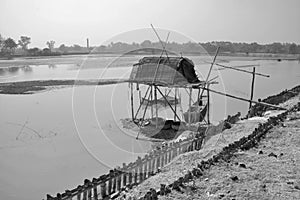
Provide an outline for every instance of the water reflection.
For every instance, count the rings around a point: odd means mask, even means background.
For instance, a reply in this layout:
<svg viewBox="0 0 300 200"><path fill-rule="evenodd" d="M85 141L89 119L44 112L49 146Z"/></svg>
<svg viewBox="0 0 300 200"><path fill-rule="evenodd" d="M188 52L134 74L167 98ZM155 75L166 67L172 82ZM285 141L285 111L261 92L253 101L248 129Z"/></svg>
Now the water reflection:
<svg viewBox="0 0 300 200"><path fill-rule="evenodd" d="M33 70L33 68L28 65L25 65L21 67L22 71L26 73L34 71Z"/></svg>
<svg viewBox="0 0 300 200"><path fill-rule="evenodd" d="M4 76L6 72L5 68L0 68L0 76Z"/></svg>
<svg viewBox="0 0 300 200"><path fill-rule="evenodd" d="M16 77L19 77L26 74L34 72L33 71L33 67L29 65L24 65L22 66L14 66L2 68L0 68L0 79L8 81L9 80L16 80ZM22 72L24 73L19 73Z"/></svg>
<svg viewBox="0 0 300 200"><path fill-rule="evenodd" d="M8 72L10 72L12 74L14 74L18 72L19 71L19 67L10 67L8 68Z"/></svg>
<svg viewBox="0 0 300 200"><path fill-rule="evenodd" d="M57 66L54 64L49 64L48 67L50 69L55 69Z"/></svg>

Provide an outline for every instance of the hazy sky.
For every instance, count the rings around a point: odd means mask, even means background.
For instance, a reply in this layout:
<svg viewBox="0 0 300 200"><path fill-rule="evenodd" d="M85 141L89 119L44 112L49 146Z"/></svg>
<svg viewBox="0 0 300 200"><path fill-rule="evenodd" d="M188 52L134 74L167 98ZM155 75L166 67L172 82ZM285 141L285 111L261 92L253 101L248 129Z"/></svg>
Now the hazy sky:
<svg viewBox="0 0 300 200"><path fill-rule="evenodd" d="M160 28L167 29L179 32L199 42L222 40L237 42L256 42L260 43L283 42L293 42L300 43L300 0L0 0L0 34L5 37L11 37L17 40L22 35L26 35L32 37L32 43L30 47L36 46L45 47L46 40L56 40L56 47L63 43L67 45L76 44L85 45L85 39L89 37L92 45L98 45L118 34L136 29L145 28L149 28L151 23Z"/></svg>

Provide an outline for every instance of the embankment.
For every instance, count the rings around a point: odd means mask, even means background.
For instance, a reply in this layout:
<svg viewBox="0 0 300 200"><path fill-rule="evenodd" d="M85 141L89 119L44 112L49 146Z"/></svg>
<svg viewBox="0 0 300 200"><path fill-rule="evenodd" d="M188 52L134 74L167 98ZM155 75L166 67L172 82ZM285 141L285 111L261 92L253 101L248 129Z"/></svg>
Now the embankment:
<svg viewBox="0 0 300 200"><path fill-rule="evenodd" d="M273 110L254 108L253 117L239 121L230 129L228 129L210 138L199 151L190 152L179 156L173 160L170 164L161 169L160 173L146 180L142 183L128 192L125 192L118 198L123 199L134 198L141 199L212 199L300 199L300 133L300 95L297 87L266 99L271 103L268 99L276 99L279 106L286 107L287 111Z"/></svg>

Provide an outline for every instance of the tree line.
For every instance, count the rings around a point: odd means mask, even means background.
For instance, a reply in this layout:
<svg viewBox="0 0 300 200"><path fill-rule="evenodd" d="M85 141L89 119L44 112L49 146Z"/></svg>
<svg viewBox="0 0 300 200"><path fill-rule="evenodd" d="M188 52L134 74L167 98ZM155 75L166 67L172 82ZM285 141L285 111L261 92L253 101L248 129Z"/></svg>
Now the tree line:
<svg viewBox="0 0 300 200"><path fill-rule="evenodd" d="M146 40L140 43L133 42L132 44L121 42L112 42L107 45L103 45L96 47L83 47L77 44L71 46L67 46L63 43L59 47L55 47L55 41L50 40L45 43L46 47L42 49L36 47L30 48L28 47L31 42L31 38L27 36L21 36L18 42L11 38L5 38L0 35L0 56L9 58L15 56L38 56L61 55L70 54L93 53L125 53L133 51L141 53L148 53L144 50L150 50L150 52L155 53L155 49L162 49L162 44L159 42L153 42L149 40ZM181 43L171 42L163 43L168 51L179 53L179 52L186 53L206 53L204 52L212 53L216 51L217 47L220 47L220 52L233 54L238 53L248 54L251 53L260 53L283 54L300 54L300 45L293 43L282 43L276 42L269 44L259 44L255 42L251 43L237 43L222 41L211 41L213 42L199 43L191 42Z"/></svg>

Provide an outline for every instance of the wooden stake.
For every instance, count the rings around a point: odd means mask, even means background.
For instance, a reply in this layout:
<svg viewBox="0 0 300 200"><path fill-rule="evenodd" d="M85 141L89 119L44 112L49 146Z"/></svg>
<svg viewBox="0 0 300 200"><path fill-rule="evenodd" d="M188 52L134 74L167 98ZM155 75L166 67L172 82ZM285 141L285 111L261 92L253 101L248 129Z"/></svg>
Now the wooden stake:
<svg viewBox="0 0 300 200"><path fill-rule="evenodd" d="M151 85L151 118L153 119L154 114L153 109L153 88Z"/></svg>
<svg viewBox="0 0 300 200"><path fill-rule="evenodd" d="M131 93L131 107L132 117L132 121L134 121L135 120L134 115L134 109L133 94L133 83L130 83Z"/></svg>
<svg viewBox="0 0 300 200"><path fill-rule="evenodd" d="M250 99L251 101L249 103L249 111L251 109L252 105L253 96L254 88L255 74L255 67L253 67L252 79L251 90Z"/></svg>
<svg viewBox="0 0 300 200"><path fill-rule="evenodd" d="M134 118L136 119L137 116L141 107L142 106L145 99L147 95L150 88L150 85L147 90L143 99L142 98L142 102L141 102L139 107L136 113Z"/></svg>
<svg viewBox="0 0 300 200"><path fill-rule="evenodd" d="M149 97L148 95L146 106L143 114L142 120L142 124L143 123L145 116L148 106L151 94L152 93L149 93Z"/></svg>
<svg viewBox="0 0 300 200"><path fill-rule="evenodd" d="M209 83L207 86L208 90L207 91L207 123L210 124L210 98L209 87Z"/></svg>
<svg viewBox="0 0 300 200"><path fill-rule="evenodd" d="M175 90L174 94L175 92L175 108L174 111L175 109L174 117L174 121L176 121L176 117L177 103L177 88L173 89Z"/></svg>
<svg viewBox="0 0 300 200"><path fill-rule="evenodd" d="M156 112L156 129L158 126L158 112L157 97L157 89L155 85L154 86L154 92L155 100L155 104L156 108L155 106Z"/></svg>
<svg viewBox="0 0 300 200"><path fill-rule="evenodd" d="M188 118L188 127L190 131L191 123L191 108L192 94L192 87L190 87L189 100L189 111L188 115L189 113Z"/></svg>

